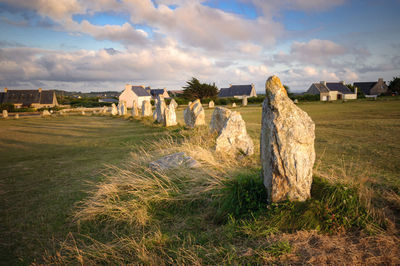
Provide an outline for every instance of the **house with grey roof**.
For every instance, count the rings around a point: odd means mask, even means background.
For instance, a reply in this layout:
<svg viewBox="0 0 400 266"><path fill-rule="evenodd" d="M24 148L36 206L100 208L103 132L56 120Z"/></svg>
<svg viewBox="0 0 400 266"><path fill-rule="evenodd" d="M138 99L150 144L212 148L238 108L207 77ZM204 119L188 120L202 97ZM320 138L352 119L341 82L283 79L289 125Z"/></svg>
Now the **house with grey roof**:
<svg viewBox="0 0 400 266"><path fill-rule="evenodd" d="M53 107L58 105L58 103L55 92L54 90L43 90L40 88L37 90L9 90L6 88L3 90L5 91L0 93L0 104L4 104L6 103L13 104L15 108L28 107L36 108L40 108Z"/></svg>
<svg viewBox="0 0 400 266"><path fill-rule="evenodd" d="M377 96L381 94L385 93L388 91L388 87L385 81L384 82L382 78L379 78L378 81L374 82L355 82L353 85L358 88L358 90L362 91L364 95L369 96Z"/></svg>
<svg viewBox="0 0 400 266"><path fill-rule="evenodd" d="M320 100L323 101L346 100L357 99L357 87L355 92L353 92L345 85L344 81L336 82L330 82L322 81L319 83L313 83L305 93L305 94L320 95Z"/></svg>
<svg viewBox="0 0 400 266"><path fill-rule="evenodd" d="M126 103L127 108L132 108L133 106L133 101L136 101L138 107L142 107L142 102L146 100L150 101L152 97L148 91L147 92L144 85L141 85L137 86L128 84L125 86L125 90L121 93L119 97L119 101L121 102L125 101Z"/></svg>
<svg viewBox="0 0 400 266"><path fill-rule="evenodd" d="M237 98L242 99L244 96L249 97L257 97L256 91L253 83L249 85L232 85L231 84L229 88L221 88L218 97L223 98Z"/></svg>
<svg viewBox="0 0 400 266"><path fill-rule="evenodd" d="M146 90L150 93L153 98L154 99L155 99L159 96L162 96L164 98L170 98L168 91L167 92L166 88L160 89L152 89L149 87L147 87Z"/></svg>

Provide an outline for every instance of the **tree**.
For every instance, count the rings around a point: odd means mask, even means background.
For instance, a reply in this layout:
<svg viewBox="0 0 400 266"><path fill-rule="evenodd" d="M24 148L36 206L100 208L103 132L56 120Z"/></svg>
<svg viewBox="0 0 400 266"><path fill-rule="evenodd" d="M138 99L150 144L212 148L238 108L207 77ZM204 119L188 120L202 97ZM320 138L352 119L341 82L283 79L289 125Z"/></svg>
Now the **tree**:
<svg viewBox="0 0 400 266"><path fill-rule="evenodd" d="M190 100L199 99L201 100L205 98L216 98L217 94L218 94L218 90L215 84L216 83L211 84L201 83L198 79L193 77L190 81L187 82L187 86L183 87L184 89L183 97Z"/></svg>
<svg viewBox="0 0 400 266"><path fill-rule="evenodd" d="M388 88L389 86L389 89L392 93L395 92L399 94L400 94L400 77L393 77L393 79L394 80L390 81Z"/></svg>
<svg viewBox="0 0 400 266"><path fill-rule="evenodd" d="M365 96L363 92L361 91L363 90L358 89L357 92L357 96L358 100L360 98L365 98ZM346 88L347 86L350 90L351 91L354 93L356 88L354 85L350 84L346 84Z"/></svg>

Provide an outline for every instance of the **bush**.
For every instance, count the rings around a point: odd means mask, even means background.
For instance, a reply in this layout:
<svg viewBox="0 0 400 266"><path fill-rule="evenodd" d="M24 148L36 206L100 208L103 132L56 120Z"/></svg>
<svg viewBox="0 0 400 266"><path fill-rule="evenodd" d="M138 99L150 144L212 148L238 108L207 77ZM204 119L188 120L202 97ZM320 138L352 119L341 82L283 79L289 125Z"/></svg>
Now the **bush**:
<svg viewBox="0 0 400 266"><path fill-rule="evenodd" d="M1 110L7 110L9 112L13 112L15 111L14 104L10 103L4 103L0 105Z"/></svg>
<svg viewBox="0 0 400 266"><path fill-rule="evenodd" d="M299 101L320 101L320 95L304 94L300 95L290 95L290 98L293 100L297 99Z"/></svg>

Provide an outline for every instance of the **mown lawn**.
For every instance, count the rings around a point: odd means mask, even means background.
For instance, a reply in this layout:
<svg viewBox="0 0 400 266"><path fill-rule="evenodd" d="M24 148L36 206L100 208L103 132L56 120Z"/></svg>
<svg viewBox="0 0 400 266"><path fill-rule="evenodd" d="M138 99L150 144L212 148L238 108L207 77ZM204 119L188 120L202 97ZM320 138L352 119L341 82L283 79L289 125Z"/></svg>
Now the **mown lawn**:
<svg viewBox="0 0 400 266"><path fill-rule="evenodd" d="M71 230L70 215L74 208L74 204L85 197L87 191L95 184L102 180L102 171L106 165L120 165L122 161L126 160L130 152L136 150L135 144L140 146L142 141L155 140L165 135L165 131L158 127L149 128L138 122L130 122L117 118L86 116L69 116L44 119L40 117L3 120L0 121L0 231L1 246L0 251L1 263L10 264L19 262L27 264L42 256L43 251L52 245L52 238L59 239L64 238Z"/></svg>
<svg viewBox="0 0 400 266"><path fill-rule="evenodd" d="M129 121L119 118L88 116L67 116L67 117L9 119L0 121L0 200L1 204L0 223L1 259L4 264L19 263L28 264L36 260L40 262L45 250L58 250L59 241L65 240L69 232L77 233L79 228L72 219L77 203L87 197L87 193L95 190L94 186L106 179L102 174L107 165L120 166L131 159L130 152L138 152L142 143L158 139L168 135L168 131L136 121ZM332 103L302 103L298 105L309 114L316 123L316 140L315 144L317 155L315 171L321 177L365 177L369 185L382 195L387 191L395 192L398 198L400 191L400 143L397 138L400 131L400 101L366 101L362 102ZM169 256L211 256L210 261L229 263L248 251L242 250L236 255L235 248L258 247L260 239L242 238L235 240L236 235L226 235L233 225L235 233L240 227L251 235L257 233L246 228L254 225L245 221L232 222L226 226L220 228L207 217L213 215L211 207L201 213L207 197L197 201L181 201L173 201L172 205L159 208L153 212L154 216L153 225L167 226L161 229L160 242L143 244L147 247L162 248L156 245L177 245L177 253ZM248 130L258 150L260 132L261 106L249 106L244 108L236 108L246 121ZM110 238L114 233L123 233L118 223L111 229L109 224L96 226L96 221L82 230L96 238L96 230L104 229L97 239ZM277 241L278 253L282 250L290 251L290 245L285 242ZM269 255L274 249L275 242L270 246L266 246L265 250ZM212 110L206 109L206 121L210 121ZM182 109L178 109L178 119L182 122ZM257 165L259 157L255 156L253 164ZM187 246L187 250L178 249L180 245ZM216 250L216 254L208 255L210 250ZM249 174L257 176L253 168ZM234 247L237 241L246 241ZM225 256L223 260L214 257ZM380 204L388 204L387 200ZM103 239L107 243L111 239ZM269 238L269 233L263 233Z"/></svg>

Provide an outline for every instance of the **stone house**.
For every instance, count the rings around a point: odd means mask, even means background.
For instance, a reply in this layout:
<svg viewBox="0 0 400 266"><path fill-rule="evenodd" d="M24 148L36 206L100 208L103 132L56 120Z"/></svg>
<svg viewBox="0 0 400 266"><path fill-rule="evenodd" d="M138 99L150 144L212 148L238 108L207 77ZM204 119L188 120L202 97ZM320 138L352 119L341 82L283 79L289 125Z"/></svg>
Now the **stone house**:
<svg viewBox="0 0 400 266"><path fill-rule="evenodd" d="M345 85L344 81L336 82L330 82L322 81L319 83L313 83L305 93L305 94L320 95L320 101L348 100L357 99L357 87L355 92L353 92Z"/></svg>
<svg viewBox="0 0 400 266"><path fill-rule="evenodd" d="M133 106L133 101L135 100L137 104L137 106L141 107L142 106L142 102L146 100L150 101L152 97L151 96L146 90L144 85L136 86L127 84L124 91L120 94L119 99L120 102L125 101L127 105L127 108L132 108Z"/></svg>
<svg viewBox="0 0 400 266"><path fill-rule="evenodd" d="M218 96L220 98L235 98L242 99L244 96L249 97L257 97L256 91L254 85L255 84L245 85L233 85L231 84L229 88L221 88L219 93Z"/></svg>
<svg viewBox="0 0 400 266"><path fill-rule="evenodd" d="M372 95L376 96L387 92L388 90L388 85L387 87L385 80L384 82L382 78L379 78L377 82L355 82L353 85L364 93L364 95Z"/></svg>
<svg viewBox="0 0 400 266"><path fill-rule="evenodd" d="M58 106L58 102L56 96L55 91L51 90L43 90L40 88L37 90L9 90L6 88L3 90L5 91L0 93L0 104L9 103L13 104L15 108L27 107L36 108L47 108L51 107Z"/></svg>
<svg viewBox="0 0 400 266"><path fill-rule="evenodd" d="M159 96L163 97L164 98L170 98L170 96L167 90L165 89L167 88L161 89L152 89L150 87L146 88L146 89L148 93L149 92L153 98L154 99L155 99Z"/></svg>

